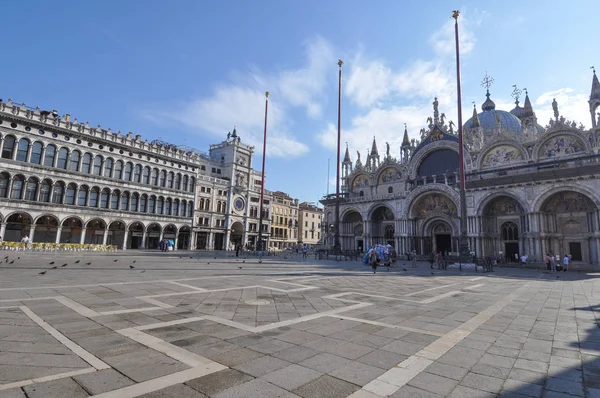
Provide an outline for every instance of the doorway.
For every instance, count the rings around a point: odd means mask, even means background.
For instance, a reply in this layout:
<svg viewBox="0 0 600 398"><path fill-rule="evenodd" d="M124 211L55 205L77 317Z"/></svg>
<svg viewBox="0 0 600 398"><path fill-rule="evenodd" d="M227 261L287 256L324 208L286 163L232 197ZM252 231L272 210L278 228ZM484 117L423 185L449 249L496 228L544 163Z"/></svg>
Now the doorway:
<svg viewBox="0 0 600 398"><path fill-rule="evenodd" d="M436 247L436 251L442 253L448 253L452 251L451 239L451 235L449 234L436 234L435 237Z"/></svg>
<svg viewBox="0 0 600 398"><path fill-rule="evenodd" d="M569 253L567 253L571 255L571 260L574 261L583 261L582 256L581 243L579 242L569 242Z"/></svg>
<svg viewBox="0 0 600 398"><path fill-rule="evenodd" d="M357 250L362 253L364 249L364 244L362 239L358 239L356 240Z"/></svg>
<svg viewBox="0 0 600 398"><path fill-rule="evenodd" d="M505 242L504 244L505 250L505 254L507 262L518 262L519 250L519 246L518 242Z"/></svg>

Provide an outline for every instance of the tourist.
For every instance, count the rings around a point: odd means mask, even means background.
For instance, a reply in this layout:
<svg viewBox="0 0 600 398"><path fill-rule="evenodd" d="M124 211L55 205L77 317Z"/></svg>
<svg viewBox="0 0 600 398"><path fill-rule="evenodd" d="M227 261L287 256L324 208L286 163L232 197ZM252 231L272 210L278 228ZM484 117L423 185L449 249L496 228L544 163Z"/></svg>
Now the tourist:
<svg viewBox="0 0 600 398"><path fill-rule="evenodd" d="M570 261L570 256L566 254L565 255L563 261L563 272L566 272L568 268Z"/></svg>
<svg viewBox="0 0 600 398"><path fill-rule="evenodd" d="M556 261L555 256L551 254L550 257L551 266L551 270L552 272L556 272L557 271L556 266Z"/></svg>
<svg viewBox="0 0 600 398"><path fill-rule="evenodd" d="M416 268L417 266L417 254L415 250L413 250L412 254L411 252L412 258L412 268Z"/></svg>
<svg viewBox="0 0 600 398"><path fill-rule="evenodd" d="M434 253L433 250L430 254L429 259L430 264L430 268L433 269L433 265L435 261L436 257L436 253Z"/></svg>

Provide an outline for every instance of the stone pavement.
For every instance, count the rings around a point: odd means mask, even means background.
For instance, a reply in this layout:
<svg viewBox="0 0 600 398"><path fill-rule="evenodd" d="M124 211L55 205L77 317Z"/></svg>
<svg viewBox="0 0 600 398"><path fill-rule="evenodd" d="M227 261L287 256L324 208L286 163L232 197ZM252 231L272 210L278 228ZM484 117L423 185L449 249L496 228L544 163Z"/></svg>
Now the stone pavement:
<svg viewBox="0 0 600 398"><path fill-rule="evenodd" d="M342 397L365 398L390 397L600 397L600 282L597 275L580 272L542 273L535 270L504 269L488 274L452 271L431 271L425 263L415 269L400 261L389 271L381 270L376 274L358 262L304 261L297 257L235 258L229 253L165 253L132 251L118 254L0 252L0 281L0 397L146 397Z"/></svg>

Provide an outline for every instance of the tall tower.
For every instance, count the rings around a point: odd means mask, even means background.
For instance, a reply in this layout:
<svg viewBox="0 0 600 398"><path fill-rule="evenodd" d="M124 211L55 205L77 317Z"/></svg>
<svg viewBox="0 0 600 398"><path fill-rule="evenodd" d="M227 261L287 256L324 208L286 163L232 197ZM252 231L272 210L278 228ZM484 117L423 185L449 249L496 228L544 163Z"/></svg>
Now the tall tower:
<svg viewBox="0 0 600 398"><path fill-rule="evenodd" d="M600 106L600 83L596 74L594 66L592 67L593 71L593 76L591 92L589 101L590 111L592 122L592 127L595 128L600 127L600 114L596 114L596 112Z"/></svg>
<svg viewBox="0 0 600 398"><path fill-rule="evenodd" d="M347 178L348 176L352 171L352 162L350 158L349 152L348 145L346 145L346 149L343 161L342 162L342 178Z"/></svg>
<svg viewBox="0 0 600 398"><path fill-rule="evenodd" d="M410 142L407 130L406 122L405 127L403 139L401 147L402 159L402 163L407 163L409 159L410 155Z"/></svg>
<svg viewBox="0 0 600 398"><path fill-rule="evenodd" d="M374 170L376 170L380 165L380 158L378 152L376 141L374 136L370 156L373 171Z"/></svg>

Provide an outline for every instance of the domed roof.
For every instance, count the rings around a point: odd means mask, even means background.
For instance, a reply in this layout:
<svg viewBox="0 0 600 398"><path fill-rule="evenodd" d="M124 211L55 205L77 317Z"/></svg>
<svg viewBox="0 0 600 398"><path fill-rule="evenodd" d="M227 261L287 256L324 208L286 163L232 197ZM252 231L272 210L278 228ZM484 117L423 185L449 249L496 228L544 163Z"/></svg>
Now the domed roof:
<svg viewBox="0 0 600 398"><path fill-rule="evenodd" d="M517 135L522 135L521 122L519 118L510 112L495 109L495 103L490 98L489 90L486 95L487 98L482 107L483 112L478 114L479 121L482 128L485 133L492 133L499 127L498 124L500 122L502 130ZM473 116L464 124L464 128L472 128L473 124Z"/></svg>

